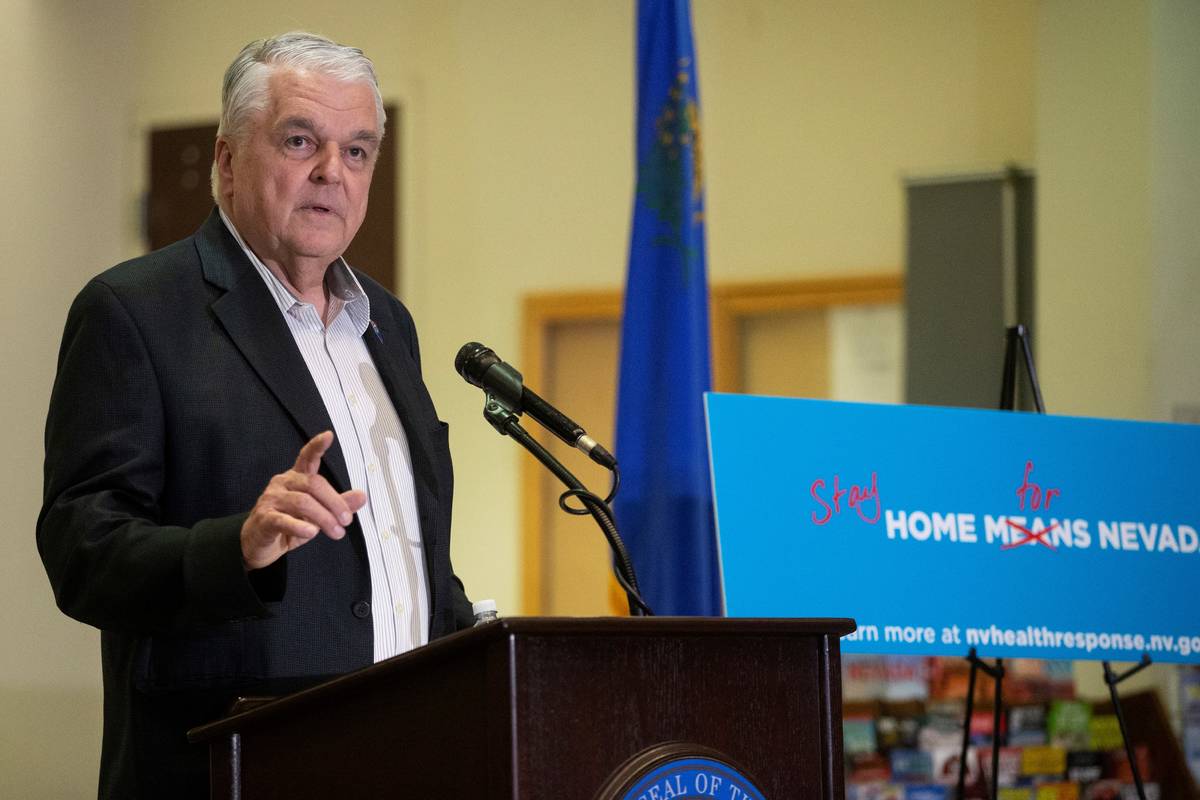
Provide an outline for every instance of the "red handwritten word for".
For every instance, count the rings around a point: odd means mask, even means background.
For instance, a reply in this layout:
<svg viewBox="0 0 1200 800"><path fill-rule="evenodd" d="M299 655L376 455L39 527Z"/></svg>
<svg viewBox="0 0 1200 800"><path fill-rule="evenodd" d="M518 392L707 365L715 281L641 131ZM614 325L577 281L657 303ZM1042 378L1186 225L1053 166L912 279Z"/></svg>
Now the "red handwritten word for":
<svg viewBox="0 0 1200 800"><path fill-rule="evenodd" d="M1002 546L1001 550L1008 550L1028 543L1037 542L1056 552L1056 547L1045 537L1059 526L1060 522L1055 522L1049 526L1035 531L1020 525L1011 519L1007 519L1007 525L1023 534L1023 538Z"/></svg>
<svg viewBox="0 0 1200 800"><path fill-rule="evenodd" d="M835 474L833 485L832 505L823 498L820 493L827 486L823 479L814 480L810 488L810 493L814 500L825 510L819 518L817 511L812 512L812 520L817 525L824 525L836 514L841 512L841 499L847 497L847 507L853 509L863 521L874 524L880 519L881 509L876 473L872 471L869 488L851 485L849 490L840 488L840 476ZM864 506L873 504L873 513L869 516L864 510Z"/></svg>
<svg viewBox="0 0 1200 800"><path fill-rule="evenodd" d="M1035 464L1031 461L1026 461L1022 482L1016 491L1018 498L1019 508L1025 509L1027 500L1031 510L1045 509L1049 510L1053 499L1063 494L1059 488L1044 488L1029 479ZM1053 551L1057 550L1046 536L1060 525L1057 521L1047 527L1036 530L1024 527L1011 519L1006 519L1007 523L1011 529L1022 534L1021 538L1004 545L1001 549L1006 550L1037 542Z"/></svg>
<svg viewBox="0 0 1200 800"><path fill-rule="evenodd" d="M1057 488L1048 488L1044 490L1036 483L1030 481L1030 476L1034 468L1033 461L1026 461L1022 483L1016 491L1019 499L1019 509L1025 509L1026 500L1028 499L1030 509L1037 510L1044 506L1046 510L1050 509L1051 501L1056 497L1061 497L1061 490Z"/></svg>

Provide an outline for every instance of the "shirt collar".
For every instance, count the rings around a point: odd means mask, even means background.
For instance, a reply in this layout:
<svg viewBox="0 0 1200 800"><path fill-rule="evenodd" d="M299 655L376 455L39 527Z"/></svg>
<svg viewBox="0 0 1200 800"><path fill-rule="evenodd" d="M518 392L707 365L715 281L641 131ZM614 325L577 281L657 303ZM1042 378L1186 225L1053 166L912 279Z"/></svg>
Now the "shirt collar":
<svg viewBox="0 0 1200 800"><path fill-rule="evenodd" d="M336 304L335 313L344 307L359 336L363 335L370 323L370 304L369 299L357 277L340 256L330 266L325 275L326 288L330 302ZM270 291L281 313L287 314L295 307L309 305L293 295L291 291L257 256L248 246L224 210L218 207L219 216ZM330 319L337 317L334 313Z"/></svg>

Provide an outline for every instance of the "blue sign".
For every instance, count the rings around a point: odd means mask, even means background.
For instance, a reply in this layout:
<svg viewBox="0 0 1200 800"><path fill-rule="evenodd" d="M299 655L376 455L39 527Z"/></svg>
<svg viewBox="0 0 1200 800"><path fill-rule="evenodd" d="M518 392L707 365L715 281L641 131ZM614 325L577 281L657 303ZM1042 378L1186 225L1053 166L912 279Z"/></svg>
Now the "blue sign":
<svg viewBox="0 0 1200 800"><path fill-rule="evenodd" d="M646 773L622 796L620 800L681 800L697 798L721 798L725 800L764 800L762 793L742 774L728 765L712 758L690 756L672 760Z"/></svg>
<svg viewBox="0 0 1200 800"><path fill-rule="evenodd" d="M1200 426L1133 422L966 409L878 405L712 394L706 396L717 521L727 614L739 617L854 617L860 628L841 643L844 652L962 656L973 646L981 656L1135 660L1146 652L1156 661L1200 663L1200 609L1195 588L1200 581Z"/></svg>

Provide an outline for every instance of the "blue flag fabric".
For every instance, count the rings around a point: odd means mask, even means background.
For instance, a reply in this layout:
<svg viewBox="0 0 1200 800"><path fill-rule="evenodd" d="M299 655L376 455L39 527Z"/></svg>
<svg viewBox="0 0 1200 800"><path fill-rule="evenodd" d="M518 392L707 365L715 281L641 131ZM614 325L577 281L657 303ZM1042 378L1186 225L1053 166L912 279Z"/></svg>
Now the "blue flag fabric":
<svg viewBox="0 0 1200 800"><path fill-rule="evenodd" d="M640 0L638 8L638 45L637 182L623 320L615 451L622 470L622 488L614 504L615 516L634 563L643 597L659 615L719 615L722 608L702 395L711 385L708 301L705 252L704 201L697 77L688 0Z"/></svg>

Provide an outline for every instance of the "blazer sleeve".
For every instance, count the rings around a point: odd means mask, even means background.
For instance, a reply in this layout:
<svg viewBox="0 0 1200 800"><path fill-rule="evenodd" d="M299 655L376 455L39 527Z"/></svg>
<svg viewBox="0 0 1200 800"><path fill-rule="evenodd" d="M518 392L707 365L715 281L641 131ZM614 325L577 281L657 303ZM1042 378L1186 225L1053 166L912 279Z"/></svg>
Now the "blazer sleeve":
<svg viewBox="0 0 1200 800"><path fill-rule="evenodd" d="M109 286L96 278L81 291L68 314L46 425L43 505L37 524L38 548L60 608L74 618L100 628L145 633L185 629L208 623L269 615L264 603L282 596L286 567L283 558L269 569L247 574L241 561L240 532L246 513L195 522L188 526L161 524L160 496L164 485L164 452L167 436L159 384L138 323Z"/></svg>

